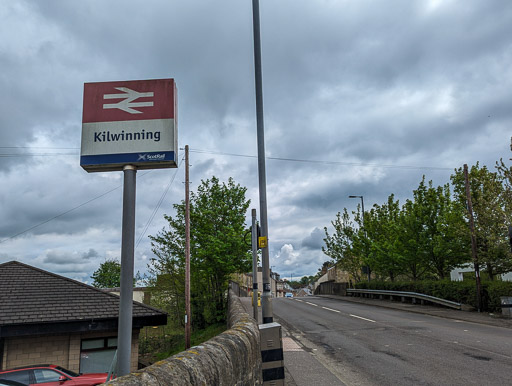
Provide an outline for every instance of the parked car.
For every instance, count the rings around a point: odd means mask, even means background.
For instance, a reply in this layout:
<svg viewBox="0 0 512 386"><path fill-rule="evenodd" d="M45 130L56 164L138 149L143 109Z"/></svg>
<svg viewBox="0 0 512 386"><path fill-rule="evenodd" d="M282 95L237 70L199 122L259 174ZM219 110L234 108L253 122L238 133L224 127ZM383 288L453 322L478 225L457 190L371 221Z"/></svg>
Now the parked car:
<svg viewBox="0 0 512 386"><path fill-rule="evenodd" d="M2 379L0 379L0 386L27 386L26 384L14 381Z"/></svg>
<svg viewBox="0 0 512 386"><path fill-rule="evenodd" d="M107 378L107 373L100 373L78 374L59 366L53 365L34 365L0 371L0 379L19 382L26 385L51 386L93 386L101 384L105 382Z"/></svg>
<svg viewBox="0 0 512 386"><path fill-rule="evenodd" d="M286 294L285 292L285 297L288 298L292 298L293 297L293 293L289 292L287 292Z"/></svg>

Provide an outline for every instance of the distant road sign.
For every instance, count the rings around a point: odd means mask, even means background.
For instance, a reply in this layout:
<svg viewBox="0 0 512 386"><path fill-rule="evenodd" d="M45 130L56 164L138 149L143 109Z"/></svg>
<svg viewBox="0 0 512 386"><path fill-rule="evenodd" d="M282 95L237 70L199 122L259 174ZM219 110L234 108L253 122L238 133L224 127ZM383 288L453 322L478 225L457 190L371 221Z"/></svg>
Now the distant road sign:
<svg viewBox="0 0 512 386"><path fill-rule="evenodd" d="M115 82L85 83L84 90L81 153L80 164L87 172L113 171L122 170L125 165L133 165L140 169L177 167L177 89L173 79L160 79L154 80L120 81Z"/></svg>

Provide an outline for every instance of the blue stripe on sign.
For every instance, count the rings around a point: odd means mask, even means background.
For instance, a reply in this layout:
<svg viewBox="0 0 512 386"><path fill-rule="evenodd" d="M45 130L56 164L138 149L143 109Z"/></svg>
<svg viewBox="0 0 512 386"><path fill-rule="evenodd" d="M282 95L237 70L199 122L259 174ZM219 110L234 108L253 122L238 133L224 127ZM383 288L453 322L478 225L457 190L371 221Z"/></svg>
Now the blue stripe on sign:
<svg viewBox="0 0 512 386"><path fill-rule="evenodd" d="M80 164L82 167L86 166L117 164L142 164L156 162L169 161L167 162L175 161L175 156L173 151L168 151L166 152L157 152L135 153L108 154L81 156L80 159Z"/></svg>

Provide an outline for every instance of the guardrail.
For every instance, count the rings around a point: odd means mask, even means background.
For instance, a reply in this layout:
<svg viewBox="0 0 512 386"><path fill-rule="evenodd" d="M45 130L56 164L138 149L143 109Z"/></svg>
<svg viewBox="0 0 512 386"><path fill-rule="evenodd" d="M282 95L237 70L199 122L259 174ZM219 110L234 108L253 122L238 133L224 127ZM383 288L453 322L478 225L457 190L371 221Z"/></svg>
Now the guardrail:
<svg viewBox="0 0 512 386"><path fill-rule="evenodd" d="M392 300L394 296L395 297L400 297L403 303L405 302L405 298L412 298L412 303L416 303L416 300L420 300L421 304L424 304L425 301L442 305L448 307L456 309L462 309L462 304L455 302L419 293L399 291L381 290L357 289L347 289L347 295L369 295L373 298L374 295L379 295L381 299L385 296L389 296Z"/></svg>

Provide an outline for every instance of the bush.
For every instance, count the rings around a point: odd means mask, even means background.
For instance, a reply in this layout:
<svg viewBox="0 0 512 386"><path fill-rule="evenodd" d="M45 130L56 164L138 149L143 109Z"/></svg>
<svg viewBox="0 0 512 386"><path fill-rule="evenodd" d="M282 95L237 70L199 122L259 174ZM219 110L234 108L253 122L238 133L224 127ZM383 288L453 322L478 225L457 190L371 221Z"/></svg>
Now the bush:
<svg viewBox="0 0 512 386"><path fill-rule="evenodd" d="M414 292L432 296L468 305L477 308L477 301L475 281L460 281L438 280L436 281L394 282L386 281L361 282L356 284L356 288L361 289L367 289ZM494 281L481 281L483 311L494 312L501 310L500 296L512 296L512 282Z"/></svg>

